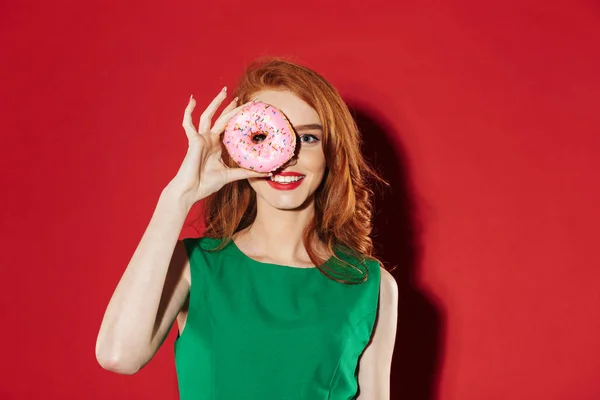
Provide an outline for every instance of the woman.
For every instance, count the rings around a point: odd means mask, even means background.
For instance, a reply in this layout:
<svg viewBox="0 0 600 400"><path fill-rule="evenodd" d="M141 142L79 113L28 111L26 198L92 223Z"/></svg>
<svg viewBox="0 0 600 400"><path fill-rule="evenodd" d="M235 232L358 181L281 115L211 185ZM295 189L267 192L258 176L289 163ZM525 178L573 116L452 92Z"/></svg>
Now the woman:
<svg viewBox="0 0 600 400"><path fill-rule="evenodd" d="M104 369L132 375L150 361L164 340L176 318L180 329L175 344L175 358L181 399L389 399L390 373L397 318L397 286L391 274L372 256L370 191L365 183L369 175L378 178L361 156L359 132L345 104L335 89L313 70L283 60L272 59L255 63L246 70L233 99L213 123L214 115L227 96L225 87L201 114L197 129L191 120L196 101L191 97L182 121L188 140L188 151L178 172L162 192L154 214L109 303L97 338L96 357ZM221 145L220 135L231 117L252 98L273 105L285 114L299 136L295 157L270 175L237 168ZM192 204L204 199L206 229L202 238L177 239Z"/></svg>

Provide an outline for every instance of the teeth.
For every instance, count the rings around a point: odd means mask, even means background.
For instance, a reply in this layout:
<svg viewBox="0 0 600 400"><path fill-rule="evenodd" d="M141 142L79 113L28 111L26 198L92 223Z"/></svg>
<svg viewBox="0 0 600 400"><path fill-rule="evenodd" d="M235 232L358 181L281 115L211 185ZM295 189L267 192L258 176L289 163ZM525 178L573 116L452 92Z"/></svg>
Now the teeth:
<svg viewBox="0 0 600 400"><path fill-rule="evenodd" d="M280 183L287 183L296 182L304 178L304 176L284 176L274 175L276 176L271 176L271 180Z"/></svg>

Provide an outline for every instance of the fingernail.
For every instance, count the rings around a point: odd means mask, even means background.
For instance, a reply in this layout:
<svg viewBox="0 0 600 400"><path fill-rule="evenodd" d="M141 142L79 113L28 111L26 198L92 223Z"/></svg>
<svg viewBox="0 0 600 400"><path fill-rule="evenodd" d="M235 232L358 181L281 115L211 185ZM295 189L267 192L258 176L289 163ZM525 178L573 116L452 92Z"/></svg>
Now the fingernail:
<svg viewBox="0 0 600 400"><path fill-rule="evenodd" d="M189 100L191 103L191 101L193 97L193 93L191 96L190 94L190 98Z"/></svg>
<svg viewBox="0 0 600 400"><path fill-rule="evenodd" d="M227 91L227 87L225 87L227 86L223 87L222 91L225 92Z"/></svg>
<svg viewBox="0 0 600 400"><path fill-rule="evenodd" d="M239 97L235 97L233 100L233 102L237 103L239 99Z"/></svg>

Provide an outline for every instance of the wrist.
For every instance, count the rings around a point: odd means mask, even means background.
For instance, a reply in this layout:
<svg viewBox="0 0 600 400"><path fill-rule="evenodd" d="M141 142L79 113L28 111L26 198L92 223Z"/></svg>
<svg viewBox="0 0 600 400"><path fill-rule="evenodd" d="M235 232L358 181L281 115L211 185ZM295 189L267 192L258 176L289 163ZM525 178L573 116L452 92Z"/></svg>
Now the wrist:
<svg viewBox="0 0 600 400"><path fill-rule="evenodd" d="M170 208L175 208L179 210L183 211L187 214L195 202L187 192L169 184L162 191L159 198L159 204L166 204Z"/></svg>

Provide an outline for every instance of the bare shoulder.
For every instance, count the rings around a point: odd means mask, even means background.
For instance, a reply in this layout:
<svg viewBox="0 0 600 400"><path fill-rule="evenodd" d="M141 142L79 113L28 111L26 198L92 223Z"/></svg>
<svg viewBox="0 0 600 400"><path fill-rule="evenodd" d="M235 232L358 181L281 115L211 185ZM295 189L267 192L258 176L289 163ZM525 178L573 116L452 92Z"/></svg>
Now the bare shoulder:
<svg viewBox="0 0 600 400"><path fill-rule="evenodd" d="M375 323L373 335L360 360L358 376L360 391L357 399L363 400L382 399L390 399L390 382L392 359L394 350L396 334L398 302L398 287L395 279L392 274L380 265L379 313Z"/></svg>
<svg viewBox="0 0 600 400"><path fill-rule="evenodd" d="M392 274L386 269L380 265L380 302L382 306L386 307L396 307L398 302L398 286L396 281Z"/></svg>

